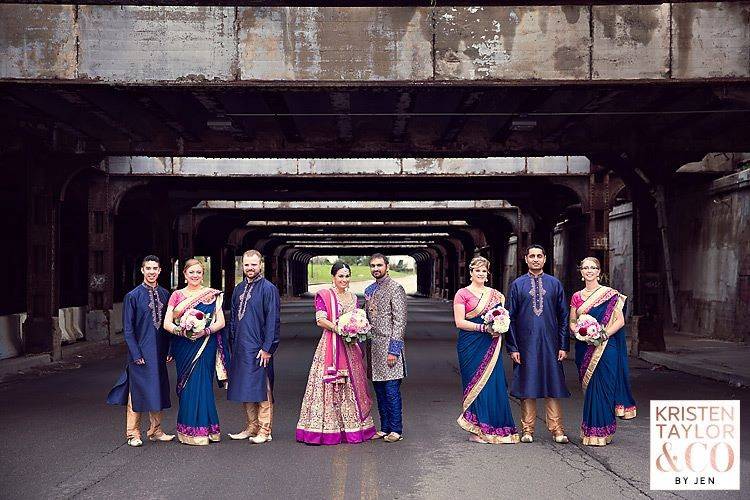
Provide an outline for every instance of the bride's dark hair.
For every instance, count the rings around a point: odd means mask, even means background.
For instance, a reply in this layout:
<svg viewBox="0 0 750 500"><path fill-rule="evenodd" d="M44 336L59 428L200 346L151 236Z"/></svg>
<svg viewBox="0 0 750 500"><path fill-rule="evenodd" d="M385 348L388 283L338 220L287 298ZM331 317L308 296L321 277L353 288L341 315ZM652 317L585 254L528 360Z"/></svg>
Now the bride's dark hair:
<svg viewBox="0 0 750 500"><path fill-rule="evenodd" d="M346 268L349 272L351 276L351 269L349 265L342 261L336 261L338 262L334 263L331 269L331 275L334 276L343 268Z"/></svg>

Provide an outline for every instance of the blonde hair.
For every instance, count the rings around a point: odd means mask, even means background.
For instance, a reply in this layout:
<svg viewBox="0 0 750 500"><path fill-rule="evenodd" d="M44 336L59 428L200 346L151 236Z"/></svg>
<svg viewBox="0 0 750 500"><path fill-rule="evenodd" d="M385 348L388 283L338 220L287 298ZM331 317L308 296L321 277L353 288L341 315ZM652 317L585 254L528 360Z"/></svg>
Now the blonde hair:
<svg viewBox="0 0 750 500"><path fill-rule="evenodd" d="M598 267L601 272L601 266L600 261L595 257L589 256L582 259L579 264L579 269L582 267L585 261L590 261L597 265L597 269Z"/></svg>
<svg viewBox="0 0 750 500"><path fill-rule="evenodd" d="M191 259L186 260L183 267L183 273L184 273L191 267L195 265L200 265L205 272L205 268L203 264L200 260L193 258L189 258Z"/></svg>
<svg viewBox="0 0 750 500"><path fill-rule="evenodd" d="M478 256L473 258L470 262L469 267L470 271L478 267L485 267L489 273L490 267L490 261L486 258L482 256Z"/></svg>

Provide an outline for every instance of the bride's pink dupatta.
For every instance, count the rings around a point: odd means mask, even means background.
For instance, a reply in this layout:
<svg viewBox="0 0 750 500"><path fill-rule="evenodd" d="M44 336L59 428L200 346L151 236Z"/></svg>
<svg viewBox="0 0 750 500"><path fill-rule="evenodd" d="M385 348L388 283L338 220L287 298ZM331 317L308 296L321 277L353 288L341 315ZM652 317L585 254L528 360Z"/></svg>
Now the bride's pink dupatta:
<svg viewBox="0 0 750 500"><path fill-rule="evenodd" d="M371 408L371 399L367 390L364 367L362 361L362 353L358 344L352 345L351 350L354 356L349 356L349 352L343 340L339 335L332 331L323 329L323 333L327 338L324 362L325 369L323 379L325 383L344 383L348 380L351 384L357 403L361 418L365 419L369 416ZM329 289L324 289L318 292L325 303L328 320L335 324L338 318L338 301L333 291Z"/></svg>

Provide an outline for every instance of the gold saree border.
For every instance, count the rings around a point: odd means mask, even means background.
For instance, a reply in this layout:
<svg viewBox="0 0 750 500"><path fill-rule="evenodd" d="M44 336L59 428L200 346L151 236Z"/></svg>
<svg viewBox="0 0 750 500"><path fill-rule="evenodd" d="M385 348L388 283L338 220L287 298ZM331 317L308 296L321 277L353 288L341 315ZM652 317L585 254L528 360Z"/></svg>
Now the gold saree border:
<svg viewBox="0 0 750 500"><path fill-rule="evenodd" d="M463 408L462 413L465 412L478 396L486 384L495 367L501 351L502 341L502 336L497 336L498 341L491 358L484 372L475 385L467 395L462 404Z"/></svg>
<svg viewBox="0 0 750 500"><path fill-rule="evenodd" d="M613 435L604 436L604 437L593 436L589 437L585 436L581 433L582 444L589 446L603 446L607 445L611 443L613 439Z"/></svg>
<svg viewBox="0 0 750 500"><path fill-rule="evenodd" d="M582 381L582 389L585 392L589 383L609 341L607 338L603 343L596 347L593 354ZM608 323L605 327L607 327L614 323L618 312L622 314L625 302L627 297L621 294L616 290L609 288L601 293L608 294L613 291L618 297L617 302ZM595 306L591 305L586 310L586 311ZM615 295L610 294L610 298ZM593 295L588 299L592 299ZM584 304L579 309L583 308Z"/></svg>
<svg viewBox="0 0 750 500"><path fill-rule="evenodd" d="M210 441L213 442L220 442L220 434L213 434L209 436L190 436L177 432L178 438L179 441L184 444L199 446L204 446L208 445Z"/></svg>
<svg viewBox="0 0 750 500"><path fill-rule="evenodd" d="M615 406L615 413L616 417L626 420L636 418L637 414L637 408L634 408L631 410L626 411L623 406Z"/></svg>
<svg viewBox="0 0 750 500"><path fill-rule="evenodd" d="M520 441L518 433L516 433L506 436L499 436L487 435L482 432L480 427L466 420L462 414L457 420L458 425L463 429L478 436L491 444L514 444Z"/></svg>

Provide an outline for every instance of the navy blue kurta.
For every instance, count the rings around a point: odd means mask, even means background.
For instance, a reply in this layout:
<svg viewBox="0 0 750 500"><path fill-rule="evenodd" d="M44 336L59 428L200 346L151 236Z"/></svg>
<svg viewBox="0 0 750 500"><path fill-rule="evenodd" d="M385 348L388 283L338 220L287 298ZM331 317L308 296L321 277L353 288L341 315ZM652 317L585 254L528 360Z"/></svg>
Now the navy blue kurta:
<svg viewBox="0 0 750 500"><path fill-rule="evenodd" d="M227 397L229 401L244 402L260 402L268 400L268 384L273 388L273 357L266 368L261 367L256 356L261 349L268 353L273 354L278 346L280 337L280 299L277 287L264 278L251 282L246 278L235 289L232 297L229 344L230 355L228 373L228 386Z"/></svg>
<svg viewBox="0 0 750 500"><path fill-rule="evenodd" d="M568 328L569 312L562 284L554 277L543 273L536 277L528 273L514 280L511 285L506 306L510 314L511 322L506 342L508 352L520 352L521 364L515 364L510 394L519 398L560 398L569 397L570 393L566 386L562 363L557 360L559 350L569 351L569 337Z"/></svg>
<svg viewBox="0 0 750 500"><path fill-rule="evenodd" d="M123 335L128 348L128 364L109 394L107 400L108 404L127 405L128 393L131 393L133 412L154 412L171 407L169 391L169 380L166 364L166 359L169 352L169 335L163 328L163 320L169 296L167 290L158 285L154 290L143 283L126 295L123 302ZM145 365L137 365L134 361L141 358L145 360Z"/></svg>

